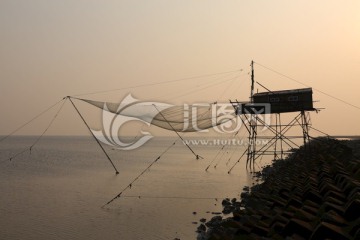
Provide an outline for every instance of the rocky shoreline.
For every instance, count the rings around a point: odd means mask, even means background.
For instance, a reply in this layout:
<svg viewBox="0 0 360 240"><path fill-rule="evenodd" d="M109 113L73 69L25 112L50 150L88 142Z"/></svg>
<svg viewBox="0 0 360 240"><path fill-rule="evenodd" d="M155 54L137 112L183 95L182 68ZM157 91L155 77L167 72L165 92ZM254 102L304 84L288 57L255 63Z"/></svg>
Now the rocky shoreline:
<svg viewBox="0 0 360 240"><path fill-rule="evenodd" d="M265 167L259 176L264 182L249 189L245 188L241 196L241 203L234 199L224 199L222 203L224 208L223 213L233 215L225 219L220 216L213 217L210 221L201 224L198 228L198 239L210 240L243 239L360 239L360 140L346 141L341 141L325 138L319 138L311 141L308 145L297 150L284 160L278 160L271 166Z"/></svg>

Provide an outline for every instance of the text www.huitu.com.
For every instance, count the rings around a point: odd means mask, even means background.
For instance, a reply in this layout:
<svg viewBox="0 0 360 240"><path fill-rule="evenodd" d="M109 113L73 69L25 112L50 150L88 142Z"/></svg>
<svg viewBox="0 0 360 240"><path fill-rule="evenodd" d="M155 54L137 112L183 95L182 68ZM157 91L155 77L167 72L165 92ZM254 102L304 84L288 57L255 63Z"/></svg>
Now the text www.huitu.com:
<svg viewBox="0 0 360 240"><path fill-rule="evenodd" d="M202 146L221 146L225 145L236 146L248 146L249 144L249 142L243 139L238 139L232 138L234 139L197 139L183 140L183 144L185 145ZM266 145L269 141L270 140L259 139L255 141L256 146L257 145Z"/></svg>

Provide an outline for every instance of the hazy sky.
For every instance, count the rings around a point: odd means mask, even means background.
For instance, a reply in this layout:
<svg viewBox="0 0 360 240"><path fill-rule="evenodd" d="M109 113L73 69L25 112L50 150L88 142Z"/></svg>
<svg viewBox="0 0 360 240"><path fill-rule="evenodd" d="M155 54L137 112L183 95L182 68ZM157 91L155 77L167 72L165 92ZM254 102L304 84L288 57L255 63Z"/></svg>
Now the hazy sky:
<svg viewBox="0 0 360 240"><path fill-rule="evenodd" d="M142 100L155 100L171 103L225 101L232 99L247 100L249 95L249 65L251 60L272 68L297 80L360 107L360 1L304 0L299 1L277 0L217 0L160 0L96 1L0 0L0 108L1 114L0 135L7 134L64 96L166 81L206 74L243 69L239 75L226 74L215 77L201 78L173 83L84 96L90 99L119 101L129 93ZM315 127L331 134L360 134L360 109L351 107L314 90L315 106L326 108L318 114L312 114L312 121ZM87 134L86 129L68 102L48 134ZM273 90L297 88L304 87L255 64L255 79ZM18 134L40 134L55 112L53 111ZM77 103L91 123L93 118L100 119L100 112L83 104ZM203 88L219 81L225 82L199 91Z"/></svg>

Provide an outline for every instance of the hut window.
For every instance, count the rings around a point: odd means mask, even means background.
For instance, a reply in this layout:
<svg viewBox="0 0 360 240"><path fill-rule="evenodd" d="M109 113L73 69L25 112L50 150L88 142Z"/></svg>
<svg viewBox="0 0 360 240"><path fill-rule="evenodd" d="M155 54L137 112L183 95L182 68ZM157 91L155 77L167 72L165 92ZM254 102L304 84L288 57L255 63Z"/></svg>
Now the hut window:
<svg viewBox="0 0 360 240"><path fill-rule="evenodd" d="M289 96L288 99L288 101L298 101L298 96Z"/></svg>
<svg viewBox="0 0 360 240"><path fill-rule="evenodd" d="M272 97L274 98L270 98L269 101L272 102L279 102L280 101L279 97Z"/></svg>

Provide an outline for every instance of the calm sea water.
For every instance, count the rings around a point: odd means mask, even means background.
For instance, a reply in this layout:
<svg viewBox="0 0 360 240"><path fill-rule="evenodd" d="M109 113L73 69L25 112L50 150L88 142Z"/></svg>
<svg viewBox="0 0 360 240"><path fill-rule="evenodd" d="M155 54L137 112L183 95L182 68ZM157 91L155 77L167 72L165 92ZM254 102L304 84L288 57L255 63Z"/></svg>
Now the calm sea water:
<svg viewBox="0 0 360 240"><path fill-rule="evenodd" d="M116 175L110 164L93 139L86 137L43 137L30 153L28 151L10 162L8 158L20 151L29 147L34 140L34 137L12 137L0 143L0 239L148 239L196 239L196 223L201 218L209 219L214 216L211 212L222 212L221 199L227 197L238 197L244 186L254 184L251 175L246 171L244 161L240 162L230 175L226 173L242 153L244 147L234 146L227 147L218 156L219 162L216 169L210 167L207 173L205 169L218 153L221 146L194 146L194 151L205 158L197 161L190 151L179 141L152 166L131 188L124 192L123 196L141 196L139 197L121 197L104 208L100 207L114 197L166 149L172 144L175 138L155 138L139 149L131 151L120 151L105 147L121 174ZM228 161L234 151L233 157Z"/></svg>

